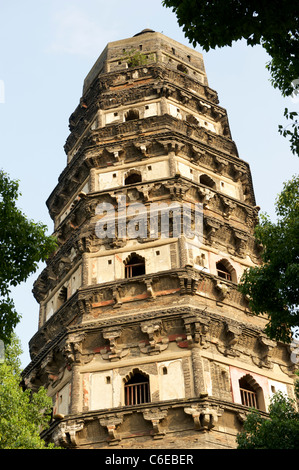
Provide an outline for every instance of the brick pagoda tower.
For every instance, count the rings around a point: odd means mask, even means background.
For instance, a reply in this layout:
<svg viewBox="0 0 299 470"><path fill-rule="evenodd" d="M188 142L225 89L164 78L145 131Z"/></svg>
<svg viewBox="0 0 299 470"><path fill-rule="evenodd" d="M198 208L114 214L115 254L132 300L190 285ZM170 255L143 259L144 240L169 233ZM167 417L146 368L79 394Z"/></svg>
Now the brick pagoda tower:
<svg viewBox="0 0 299 470"><path fill-rule="evenodd" d="M280 389L293 397L293 367L288 346L270 340L263 332L266 320L251 315L247 301L236 287L244 269L259 263L259 252L253 234L258 212L255 200L249 166L239 155L231 136L226 110L219 106L216 92L209 87L201 54L157 32L144 30L131 38L109 43L85 79L80 103L70 118L70 134L66 142L67 164L47 202L59 246L34 285L34 294L40 306L38 331L30 341L31 362L24 371L24 381L33 391L44 385L53 399L53 421L43 437L61 446L83 448L172 448L176 449L209 448L236 448L235 438L251 405L266 414L271 394ZM177 230L175 210L168 211L169 230L165 232L162 216L173 203L177 207L188 206L190 227L195 227L195 207L202 207L202 233L189 234L181 227ZM157 217L154 224L150 216L153 206ZM139 207L145 208L145 212L134 212Z"/></svg>

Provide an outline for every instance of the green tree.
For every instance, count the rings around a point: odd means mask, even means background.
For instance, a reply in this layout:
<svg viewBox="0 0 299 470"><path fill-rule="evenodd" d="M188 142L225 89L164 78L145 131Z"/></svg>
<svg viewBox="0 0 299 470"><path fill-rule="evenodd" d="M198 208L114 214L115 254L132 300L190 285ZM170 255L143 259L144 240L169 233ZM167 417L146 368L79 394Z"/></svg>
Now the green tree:
<svg viewBox="0 0 299 470"><path fill-rule="evenodd" d="M253 410L248 414L243 426L243 430L237 436L238 449L299 449L299 414L296 409L295 401L285 396L280 392L273 395L269 409L269 416L265 418L257 410Z"/></svg>
<svg viewBox="0 0 299 470"><path fill-rule="evenodd" d="M40 261L44 261L55 248L56 242L54 238L46 235L47 227L40 223L36 223L26 218L26 217L16 205L19 195L19 182L10 180L9 176L0 169L0 339L7 343L14 328L20 320L20 316L16 311L13 300L11 297L11 287L16 286L27 279L30 275L36 271Z"/></svg>
<svg viewBox="0 0 299 470"><path fill-rule="evenodd" d="M4 363L0 364L0 449L34 449L55 448L51 443L48 447L40 437L40 430L48 428L52 405L52 399L48 397L44 388L40 388L36 393L32 394L30 390L23 390L20 385L21 381L21 370L19 356L21 353L19 339L12 333L11 342L6 347Z"/></svg>
<svg viewBox="0 0 299 470"><path fill-rule="evenodd" d="M299 4L297 0L217 0L213 1L203 0L163 0L162 4L166 7L172 8L177 17L178 23L193 46L200 45L204 50L208 51L217 47L231 46L234 41L245 39L250 46L261 45L272 59L266 64L271 76L272 85L280 90L283 96L291 96L294 92L294 84L299 78L299 63L298 59L299 45L299 34L298 30L299 14ZM287 127L279 126L279 131L282 135L290 137L291 151L299 155L298 113L294 112L290 113L285 109L285 117L292 119L292 131Z"/></svg>
<svg viewBox="0 0 299 470"><path fill-rule="evenodd" d="M271 222L268 216L262 215L255 231L256 240L262 245L261 257L264 264L247 269L241 278L239 286L240 291L249 298L249 304L253 314L265 314L269 321L266 327L266 332L270 338L290 343L292 336L292 330L299 326L299 312L298 308L299 302L299 177L295 176L285 184L283 190L276 200L277 223Z"/></svg>

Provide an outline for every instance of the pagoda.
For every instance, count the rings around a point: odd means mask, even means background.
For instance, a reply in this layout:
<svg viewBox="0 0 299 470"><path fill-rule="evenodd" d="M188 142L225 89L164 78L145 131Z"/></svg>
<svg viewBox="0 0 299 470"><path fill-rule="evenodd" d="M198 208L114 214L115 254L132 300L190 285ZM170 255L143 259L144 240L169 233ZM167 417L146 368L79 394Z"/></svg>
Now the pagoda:
<svg viewBox="0 0 299 470"><path fill-rule="evenodd" d="M31 361L23 373L24 383L35 392L43 385L53 400L53 416L50 427L43 434L44 439L68 448L95 449L119 448L172 449L227 449L236 447L236 437L251 407L255 407L266 417L271 397L278 390L294 397L294 368L287 345L269 339L264 332L267 318L251 315L248 300L238 291L238 283L245 269L260 264L260 247L256 244L254 233L258 215L249 164L240 157L232 137L226 110L219 105L217 92L209 87L202 54L159 33L146 29L130 38L109 43L85 78L81 100L69 120L70 133L65 144L67 162L47 203L59 246L35 282L33 292L40 307L38 329L29 344Z"/></svg>

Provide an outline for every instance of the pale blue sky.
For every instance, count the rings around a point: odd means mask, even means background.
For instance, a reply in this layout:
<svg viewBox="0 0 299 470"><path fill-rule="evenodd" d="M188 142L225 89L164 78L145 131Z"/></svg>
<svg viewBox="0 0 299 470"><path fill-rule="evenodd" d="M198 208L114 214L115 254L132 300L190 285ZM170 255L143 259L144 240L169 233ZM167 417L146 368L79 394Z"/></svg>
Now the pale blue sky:
<svg viewBox="0 0 299 470"><path fill-rule="evenodd" d="M46 224L52 233L53 225L44 203L57 183L58 176L66 165L66 157L63 146L68 135L68 119L78 104L82 93L83 80L107 43L113 41L130 37L145 28L150 28L189 46L171 10L161 6L161 0L84 0L39 0L15 1L0 0L0 82L5 84L5 102L0 104L0 166L14 179L19 179L22 196L18 204L28 217ZM229 48L218 49L207 53L198 48L203 54L210 87L218 92L220 105L227 109L232 134L238 148L240 157L248 162L251 168L257 204L274 219L274 201L284 182L298 171L298 159L290 153L288 141L279 135L277 130L279 123L284 123L283 112L285 107L298 111L299 100L283 99L278 91L273 89L269 81L270 77L265 67L268 58L261 47L249 48L242 41ZM23 349L22 362L24 367L29 363L28 342L37 330L38 320L38 305L31 292L36 273L28 281L14 290L14 298L18 310L22 315L22 320L16 331L21 340Z"/></svg>

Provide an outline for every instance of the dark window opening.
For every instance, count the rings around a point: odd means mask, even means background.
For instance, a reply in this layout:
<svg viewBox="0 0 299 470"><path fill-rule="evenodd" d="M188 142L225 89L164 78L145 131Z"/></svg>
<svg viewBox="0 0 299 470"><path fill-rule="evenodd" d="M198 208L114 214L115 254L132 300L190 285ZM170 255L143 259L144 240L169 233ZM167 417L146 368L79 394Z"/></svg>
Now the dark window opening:
<svg viewBox="0 0 299 470"><path fill-rule="evenodd" d="M204 174L200 176L199 181L202 184L211 188L215 188L216 185L213 179L208 176L209 175Z"/></svg>
<svg viewBox="0 0 299 470"><path fill-rule="evenodd" d="M149 378L138 371L135 371L132 377L126 382L124 387L125 397L125 405L136 405L150 402Z"/></svg>
<svg viewBox="0 0 299 470"><path fill-rule="evenodd" d="M141 182L142 180L141 174L137 173L130 173L125 179L125 185L127 185Z"/></svg>
<svg viewBox="0 0 299 470"><path fill-rule="evenodd" d="M132 255L129 260L125 264L125 278L130 278L145 274L145 260L140 256L136 255Z"/></svg>
<svg viewBox="0 0 299 470"><path fill-rule="evenodd" d="M139 119L139 111L137 110L130 110L126 113L125 117L125 121L127 121Z"/></svg>
<svg viewBox="0 0 299 470"><path fill-rule="evenodd" d="M218 276L225 279L230 281L232 280L232 276L230 272L223 263L219 262L216 264L217 274Z"/></svg>

